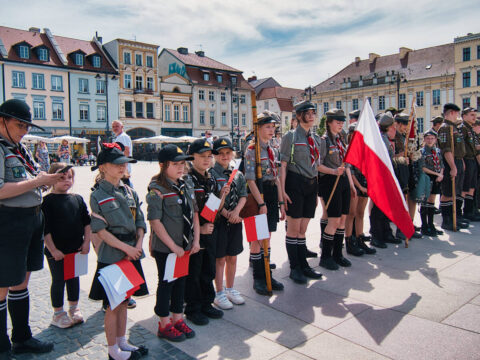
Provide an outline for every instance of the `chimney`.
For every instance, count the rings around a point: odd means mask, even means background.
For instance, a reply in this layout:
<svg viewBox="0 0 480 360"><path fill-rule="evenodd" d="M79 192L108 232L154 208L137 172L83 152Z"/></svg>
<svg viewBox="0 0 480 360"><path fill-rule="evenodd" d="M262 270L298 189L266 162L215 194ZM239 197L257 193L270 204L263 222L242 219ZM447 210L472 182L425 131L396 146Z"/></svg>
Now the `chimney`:
<svg viewBox="0 0 480 360"><path fill-rule="evenodd" d="M369 63L372 64L376 59L377 58L381 56L375 53L369 53Z"/></svg>
<svg viewBox="0 0 480 360"><path fill-rule="evenodd" d="M359 63L361 61L360 57L355 57L355 63Z"/></svg>
<svg viewBox="0 0 480 360"><path fill-rule="evenodd" d="M249 76L248 81L249 83L253 81L256 81L257 79L257 78L255 75L250 77Z"/></svg>
<svg viewBox="0 0 480 360"><path fill-rule="evenodd" d="M188 48L183 47L179 47L178 49L177 47L177 51L181 54L184 55L188 55Z"/></svg>
<svg viewBox="0 0 480 360"><path fill-rule="evenodd" d="M408 53L412 51L413 50L405 47L401 47L399 48L400 60L402 60L406 57Z"/></svg>
<svg viewBox="0 0 480 360"><path fill-rule="evenodd" d="M102 44L103 38L98 36L98 32L96 30L95 35L95 37L100 44Z"/></svg>
<svg viewBox="0 0 480 360"><path fill-rule="evenodd" d="M195 54L200 57L204 57L205 56L205 52L203 51L196 51Z"/></svg>
<svg viewBox="0 0 480 360"><path fill-rule="evenodd" d="M40 33L40 28L34 27L30 27L29 30L31 32Z"/></svg>

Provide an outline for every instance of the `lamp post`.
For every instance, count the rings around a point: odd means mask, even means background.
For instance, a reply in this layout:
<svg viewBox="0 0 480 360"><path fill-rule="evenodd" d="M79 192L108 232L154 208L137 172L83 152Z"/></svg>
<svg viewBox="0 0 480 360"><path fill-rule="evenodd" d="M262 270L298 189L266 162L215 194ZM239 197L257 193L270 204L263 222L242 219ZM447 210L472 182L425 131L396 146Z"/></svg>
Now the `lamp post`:
<svg viewBox="0 0 480 360"><path fill-rule="evenodd" d="M310 102L312 99L312 93L315 94L316 94L316 92L315 88L312 88L311 84L309 87L305 88L305 96L306 96L308 92L309 100Z"/></svg>
<svg viewBox="0 0 480 360"><path fill-rule="evenodd" d="M234 131L233 112L233 93L234 89L235 91L239 90L235 87L236 83L236 80L235 83L231 80L234 78L230 77L229 87L226 87L225 90L230 90L231 102L230 101L231 125L231 130L230 134L232 142L234 141L235 132ZM237 98L237 103L238 101L238 96Z"/></svg>

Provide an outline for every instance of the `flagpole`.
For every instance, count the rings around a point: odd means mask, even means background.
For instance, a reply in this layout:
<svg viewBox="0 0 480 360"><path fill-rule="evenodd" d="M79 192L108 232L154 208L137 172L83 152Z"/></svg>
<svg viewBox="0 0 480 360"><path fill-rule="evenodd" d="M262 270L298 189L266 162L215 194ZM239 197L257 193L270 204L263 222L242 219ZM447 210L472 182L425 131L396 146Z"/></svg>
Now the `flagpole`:
<svg viewBox="0 0 480 360"><path fill-rule="evenodd" d="M453 218L452 216L453 224L453 231L456 232L457 230L457 226L456 205L456 196L455 181L455 177L451 177L452 179L452 192L453 210L452 208L453 214ZM454 159L454 143L453 126L451 126L451 130L450 134L451 140L451 150L452 156Z"/></svg>
<svg viewBox="0 0 480 360"><path fill-rule="evenodd" d="M325 211L327 210L331 201L337 186L340 178L341 174L338 174L337 176L333 187L331 193L325 206ZM343 161L340 167L343 167L344 165Z"/></svg>

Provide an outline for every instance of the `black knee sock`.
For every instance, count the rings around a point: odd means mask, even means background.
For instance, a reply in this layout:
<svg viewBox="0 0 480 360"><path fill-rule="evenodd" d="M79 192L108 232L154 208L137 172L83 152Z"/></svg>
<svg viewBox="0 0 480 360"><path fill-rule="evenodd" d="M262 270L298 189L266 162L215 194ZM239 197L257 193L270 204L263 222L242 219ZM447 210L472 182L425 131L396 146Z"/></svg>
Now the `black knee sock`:
<svg viewBox="0 0 480 360"><path fill-rule="evenodd" d="M322 233L321 248L322 249L321 254L321 259L325 259L330 258L332 257L332 253L334 236L325 232Z"/></svg>
<svg viewBox="0 0 480 360"><path fill-rule="evenodd" d="M303 268L307 268L310 266L309 265L306 258L307 249L306 244L306 238L297 238L297 249L298 261L299 265Z"/></svg>
<svg viewBox="0 0 480 360"><path fill-rule="evenodd" d="M264 264L260 263L262 262L262 257L260 252L258 253L250 253L250 261L252 262L253 266L253 278L256 279L263 279L264 277L264 270L262 272L262 265L264 269Z"/></svg>
<svg viewBox="0 0 480 360"><path fill-rule="evenodd" d="M434 203L427 203L428 207L427 208L427 223L429 228L434 228L434 217L435 207Z"/></svg>
<svg viewBox="0 0 480 360"><path fill-rule="evenodd" d="M286 239L286 247L291 269L295 268L299 265L298 261L297 248L297 238L292 238L287 236Z"/></svg>
<svg viewBox="0 0 480 360"><path fill-rule="evenodd" d="M423 204L422 204L420 208L420 212L422 225L422 230L424 230L428 228L428 221L427 217L428 217L429 204L427 203Z"/></svg>
<svg viewBox="0 0 480 360"><path fill-rule="evenodd" d="M8 294L8 309L10 316L12 324L12 341L18 343L23 342L31 338L32 334L29 325L29 293L27 288L22 290L18 290L16 291L10 290Z"/></svg>
<svg viewBox="0 0 480 360"><path fill-rule="evenodd" d="M470 216L473 214L474 206L474 201L472 196L467 194L465 197L464 204L464 210L463 212L464 216Z"/></svg>
<svg viewBox="0 0 480 360"><path fill-rule="evenodd" d="M328 223L328 219L322 219L320 220L321 230L321 234L323 234Z"/></svg>
<svg viewBox="0 0 480 360"><path fill-rule="evenodd" d="M334 236L333 253L333 257L338 259L343 257L342 250L344 237L345 229L337 229L337 230Z"/></svg>
<svg viewBox="0 0 480 360"><path fill-rule="evenodd" d="M451 211L449 208L451 206L451 202L447 201L442 201L441 200L440 205L441 214L443 218L447 217L452 216Z"/></svg>
<svg viewBox="0 0 480 360"><path fill-rule="evenodd" d="M7 328L7 304L6 300L2 300L1 302L0 300L0 353L3 352L10 350L11 345L8 337Z"/></svg>
<svg viewBox="0 0 480 360"><path fill-rule="evenodd" d="M456 210L457 218L462 216L463 215L462 208L464 200L463 197L457 197L456 200Z"/></svg>

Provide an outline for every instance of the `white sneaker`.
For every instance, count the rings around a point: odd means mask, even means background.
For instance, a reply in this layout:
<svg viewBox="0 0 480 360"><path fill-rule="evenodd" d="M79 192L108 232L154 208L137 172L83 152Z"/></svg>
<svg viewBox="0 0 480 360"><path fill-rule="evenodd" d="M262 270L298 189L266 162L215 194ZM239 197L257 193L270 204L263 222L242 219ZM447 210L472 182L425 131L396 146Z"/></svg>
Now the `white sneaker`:
<svg viewBox="0 0 480 360"><path fill-rule="evenodd" d="M221 309L224 310L232 309L233 307L233 305L229 299L228 299L226 294L225 291L223 291L219 293L218 292L214 300L214 304Z"/></svg>
<svg viewBox="0 0 480 360"><path fill-rule="evenodd" d="M68 313L64 311L56 316L54 313L51 325L61 328L68 328L72 326L73 326L73 321L69 318Z"/></svg>
<svg viewBox="0 0 480 360"><path fill-rule="evenodd" d="M76 307L76 308L68 310L68 313L73 323L73 325L80 324L84 322L84 319L82 314L78 307Z"/></svg>
<svg viewBox="0 0 480 360"><path fill-rule="evenodd" d="M226 289L226 296L230 302L236 305L240 305L245 303L245 299L241 296L240 292L232 288L230 289Z"/></svg>

